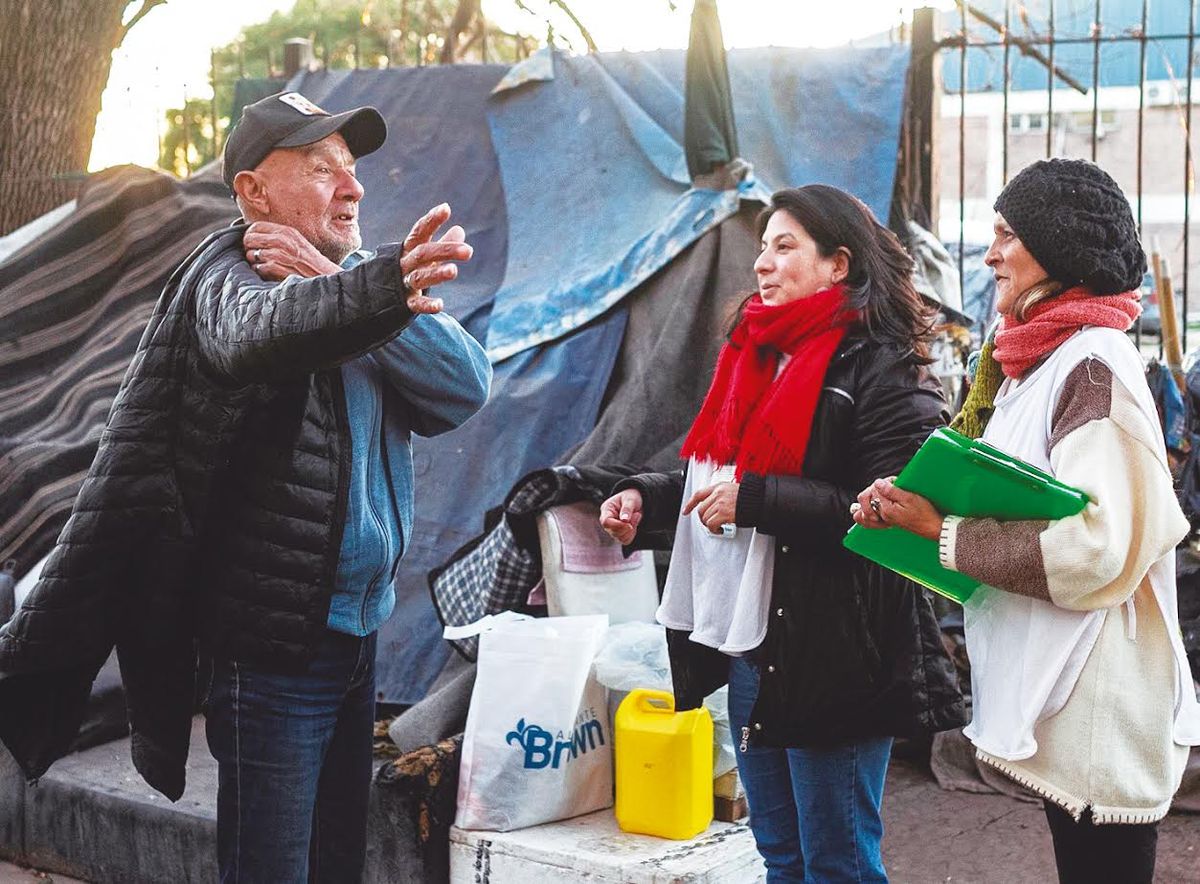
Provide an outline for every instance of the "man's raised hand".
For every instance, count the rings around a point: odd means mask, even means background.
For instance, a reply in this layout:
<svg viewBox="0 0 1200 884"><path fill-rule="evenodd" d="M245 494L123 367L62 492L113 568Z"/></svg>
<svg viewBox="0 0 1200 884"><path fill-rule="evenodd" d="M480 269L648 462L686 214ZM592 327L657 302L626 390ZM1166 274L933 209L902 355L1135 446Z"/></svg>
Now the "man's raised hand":
<svg viewBox="0 0 1200 884"><path fill-rule="evenodd" d="M440 298L430 297L425 293L428 288L457 278L458 268L454 262L465 262L471 258L474 249L465 242L465 232L461 226L455 225L434 242L433 235L451 216L449 204L444 203L432 209L417 221L403 243L400 260L402 278L408 291L407 305L413 313L439 313L444 303Z"/></svg>
<svg viewBox="0 0 1200 884"><path fill-rule="evenodd" d="M338 272L341 268L325 257L295 228L285 225L263 221L256 221L247 228L243 237L243 249L247 260L263 280L282 281L292 274L308 278Z"/></svg>

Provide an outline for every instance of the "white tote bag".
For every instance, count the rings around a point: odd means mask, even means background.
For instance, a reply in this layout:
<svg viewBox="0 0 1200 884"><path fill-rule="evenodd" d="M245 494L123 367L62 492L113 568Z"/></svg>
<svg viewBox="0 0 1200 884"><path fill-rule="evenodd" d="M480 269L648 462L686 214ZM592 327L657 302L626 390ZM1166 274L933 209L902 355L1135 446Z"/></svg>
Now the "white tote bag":
<svg viewBox="0 0 1200 884"><path fill-rule="evenodd" d="M508 831L579 815L613 805L612 736L606 710L607 692L592 676L592 661L607 631L608 617L600 615L531 619L500 618L486 624L480 639L477 674L464 733L457 801L456 825L465 829Z"/></svg>

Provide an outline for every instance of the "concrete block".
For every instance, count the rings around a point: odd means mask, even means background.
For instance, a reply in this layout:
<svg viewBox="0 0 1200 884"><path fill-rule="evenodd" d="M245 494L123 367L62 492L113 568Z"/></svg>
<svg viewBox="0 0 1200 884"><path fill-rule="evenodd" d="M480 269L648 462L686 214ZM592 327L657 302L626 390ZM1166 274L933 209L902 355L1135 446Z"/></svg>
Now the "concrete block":
<svg viewBox="0 0 1200 884"><path fill-rule="evenodd" d="M217 881L216 834L217 765L206 746L204 718L194 719L185 794L174 804L145 784L131 764L128 737L71 755L57 761L35 787L27 788L13 760L0 748L0 854L25 864L92 882L184 884ZM365 884L425 884L426 876L415 828L413 800L396 789L372 785Z"/></svg>
<svg viewBox="0 0 1200 884"><path fill-rule="evenodd" d="M765 881L765 869L747 825L716 822L693 840L675 841L621 832L610 809L566 820L507 833L467 831L452 828L450 838L451 884L479 884L517 882L524 884L564 884L581 880L606 884L665 884L685 881L700 884L748 884Z"/></svg>
<svg viewBox="0 0 1200 884"><path fill-rule="evenodd" d="M25 796L25 862L42 869L60 872L98 884L148 882L209 882L216 880L215 815L216 767L205 745L203 719L194 722L185 794L174 804L144 783L131 764L128 738L64 757Z"/></svg>
<svg viewBox="0 0 1200 884"><path fill-rule="evenodd" d="M4 746L0 743L0 857L11 859L19 859L24 851L24 810L26 785L24 777L15 761Z"/></svg>

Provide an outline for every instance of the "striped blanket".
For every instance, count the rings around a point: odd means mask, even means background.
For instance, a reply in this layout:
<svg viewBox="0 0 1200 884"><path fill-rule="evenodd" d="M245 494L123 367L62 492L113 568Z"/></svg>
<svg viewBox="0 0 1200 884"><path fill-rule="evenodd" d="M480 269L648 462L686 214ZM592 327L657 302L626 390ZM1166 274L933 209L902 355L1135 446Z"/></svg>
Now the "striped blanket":
<svg viewBox="0 0 1200 884"><path fill-rule="evenodd" d="M0 263L0 562L15 558L19 577L48 553L70 513L72 504L94 455L107 414L158 295L169 274L207 234L234 219L238 213L216 173L209 171L182 183L166 175L126 165L91 176L73 213Z"/></svg>

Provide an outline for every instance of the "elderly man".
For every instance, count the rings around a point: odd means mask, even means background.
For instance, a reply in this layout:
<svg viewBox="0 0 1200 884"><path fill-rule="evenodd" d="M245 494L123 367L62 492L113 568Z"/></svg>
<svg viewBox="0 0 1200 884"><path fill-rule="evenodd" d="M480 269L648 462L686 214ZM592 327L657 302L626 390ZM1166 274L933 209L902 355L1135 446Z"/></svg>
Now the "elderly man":
<svg viewBox="0 0 1200 884"><path fill-rule="evenodd" d="M174 799L181 793L197 646L211 664L205 702L209 746L219 765L218 856L222 880L243 882L358 881L364 862L373 729L375 634L394 606L393 571L413 538L413 470L409 434L435 435L461 424L487 400L491 370L483 350L425 291L452 278L471 252L460 227L433 238L451 211L442 204L416 223L403 245L382 246L373 256L359 253L357 159L382 146L387 127L373 107L331 115L292 92L249 105L225 148L224 175L245 221L212 236L176 271L163 294L116 399L87 481L38 585L0 638L0 735L28 774L35 777L63 752L78 723L81 691L115 643L126 687L136 765L150 783ZM19 708L22 725L6 713Z"/></svg>

